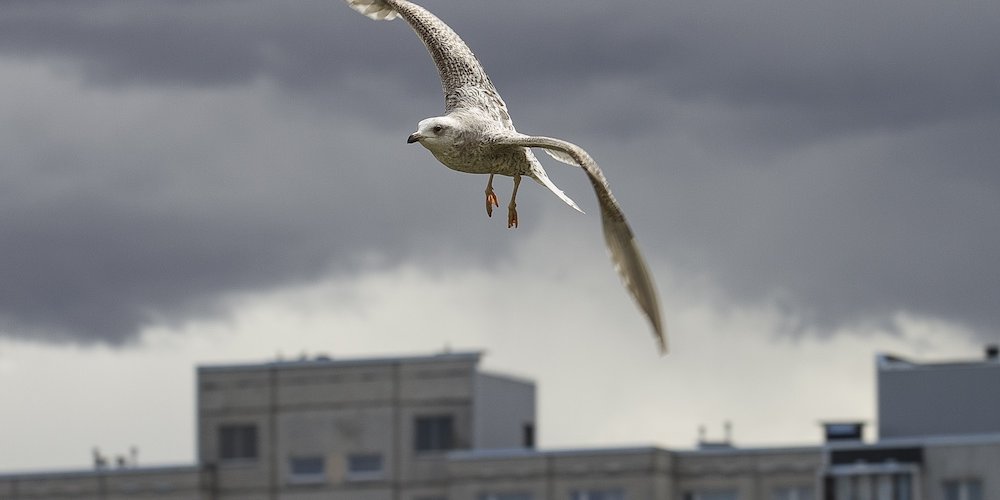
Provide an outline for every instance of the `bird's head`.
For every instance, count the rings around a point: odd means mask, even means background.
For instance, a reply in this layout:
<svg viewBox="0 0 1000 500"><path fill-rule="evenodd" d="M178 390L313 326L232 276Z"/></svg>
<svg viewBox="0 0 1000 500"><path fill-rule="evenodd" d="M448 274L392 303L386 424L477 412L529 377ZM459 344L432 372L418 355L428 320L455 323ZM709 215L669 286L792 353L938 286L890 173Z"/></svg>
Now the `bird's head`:
<svg viewBox="0 0 1000 500"><path fill-rule="evenodd" d="M422 120L418 124L417 131L410 135L407 140L407 143L420 142L423 146L432 151L445 149L451 147L457 140L461 130L459 121L452 117L448 116L440 116Z"/></svg>

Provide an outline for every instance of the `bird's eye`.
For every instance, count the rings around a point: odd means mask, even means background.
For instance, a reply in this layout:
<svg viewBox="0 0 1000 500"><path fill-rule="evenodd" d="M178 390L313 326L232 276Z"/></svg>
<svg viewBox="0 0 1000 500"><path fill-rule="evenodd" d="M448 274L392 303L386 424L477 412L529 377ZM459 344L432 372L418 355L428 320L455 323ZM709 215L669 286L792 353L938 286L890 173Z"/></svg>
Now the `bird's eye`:
<svg viewBox="0 0 1000 500"><path fill-rule="evenodd" d="M439 125L437 125L433 127L432 130L435 134L439 134L442 132L443 128L443 126Z"/></svg>

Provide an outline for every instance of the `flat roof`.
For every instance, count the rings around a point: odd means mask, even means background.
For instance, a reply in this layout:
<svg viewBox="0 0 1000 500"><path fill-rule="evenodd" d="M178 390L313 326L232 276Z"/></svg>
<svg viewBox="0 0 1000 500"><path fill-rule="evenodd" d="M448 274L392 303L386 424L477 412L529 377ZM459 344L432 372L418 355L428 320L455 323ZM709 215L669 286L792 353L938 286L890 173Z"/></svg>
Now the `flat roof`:
<svg viewBox="0 0 1000 500"><path fill-rule="evenodd" d="M522 448L488 449L458 450L448 452L446 457L450 460L479 460L502 459L516 459L536 457L608 455L615 454L637 454L661 452L670 452L668 450L654 446L636 446L634 447L581 448L551 449L546 450Z"/></svg>
<svg viewBox="0 0 1000 500"><path fill-rule="evenodd" d="M200 471L203 467L193 464L178 465L138 466L119 467L111 465L101 469L52 470L47 471L31 470L0 473L0 480L7 479L38 479L56 477L68 478L79 477L126 475L191 473Z"/></svg>
<svg viewBox="0 0 1000 500"><path fill-rule="evenodd" d="M955 445L965 446L972 445L993 445L1000 444L1000 433L985 433L979 434L930 435L922 436L912 436L892 438L884 438L874 442L840 442L828 443L827 447L831 449L883 448L904 447L950 446Z"/></svg>
<svg viewBox="0 0 1000 500"><path fill-rule="evenodd" d="M897 355L886 353L878 353L876 356L877 366L880 371L885 370L933 369L966 368L1000 368L1000 359L993 359L984 357L966 360L959 360L928 362L919 362L910 360Z"/></svg>
<svg viewBox="0 0 1000 500"><path fill-rule="evenodd" d="M463 450L449 452L447 456L449 460L470 460L513 459L537 457L561 457L607 455L647 454L652 453L667 453L684 457L699 456L775 454L792 453L820 453L823 449L822 445L761 447L738 447L711 449L686 449L682 450L663 448L656 446L642 446L550 449L546 450L520 448L504 449Z"/></svg>
<svg viewBox="0 0 1000 500"><path fill-rule="evenodd" d="M812 452L819 453L823 449L822 445L817 444L815 445L787 445L764 447L766 446L714 448L683 450L672 451L680 456L694 456L703 455L707 456L726 455L753 455L770 454L801 453Z"/></svg>
<svg viewBox="0 0 1000 500"><path fill-rule="evenodd" d="M281 359L258 363L216 364L201 365L197 367L198 372L209 372L250 371L277 368L305 368L328 367L367 366L402 364L433 363L460 361L469 361L477 364L484 353L480 351L469 351L465 352L445 352L429 355L412 355L381 357L357 358L334 358L324 354L287 360Z"/></svg>

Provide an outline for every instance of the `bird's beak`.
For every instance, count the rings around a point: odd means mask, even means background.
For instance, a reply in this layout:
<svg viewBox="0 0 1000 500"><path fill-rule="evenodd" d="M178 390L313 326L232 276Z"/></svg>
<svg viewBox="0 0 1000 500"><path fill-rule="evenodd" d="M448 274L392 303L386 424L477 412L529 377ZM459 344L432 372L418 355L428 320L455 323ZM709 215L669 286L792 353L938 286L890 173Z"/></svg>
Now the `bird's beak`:
<svg viewBox="0 0 1000 500"><path fill-rule="evenodd" d="M418 132L414 132L414 133L410 135L407 139L407 143L410 144L417 142L424 137Z"/></svg>

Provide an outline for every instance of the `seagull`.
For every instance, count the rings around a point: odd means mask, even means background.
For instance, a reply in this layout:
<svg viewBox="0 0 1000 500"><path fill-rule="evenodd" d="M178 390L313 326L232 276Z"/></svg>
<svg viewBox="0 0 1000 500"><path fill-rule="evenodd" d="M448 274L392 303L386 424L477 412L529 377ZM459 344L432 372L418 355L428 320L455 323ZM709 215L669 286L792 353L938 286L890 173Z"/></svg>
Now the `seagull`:
<svg viewBox="0 0 1000 500"><path fill-rule="evenodd" d="M392 20L400 16L408 23L427 48L437 67L445 97L445 115L420 120L415 132L408 136L407 143L419 143L444 165L459 172L489 175L485 192L486 215L492 216L493 208L500 204L492 187L495 174L513 178L513 189L508 207L508 228L518 227L516 197L522 176L527 176L548 189L572 208L582 212L578 205L550 180L531 148L541 149L557 160L583 169L592 185L600 206L604 236L612 261L625 286L650 323L661 354L666 353L667 345L655 288L630 227L599 166L584 149L568 141L542 136L525 135L516 131L504 102L473 52L451 28L424 8L406 0L345 0L350 7L374 20Z"/></svg>

